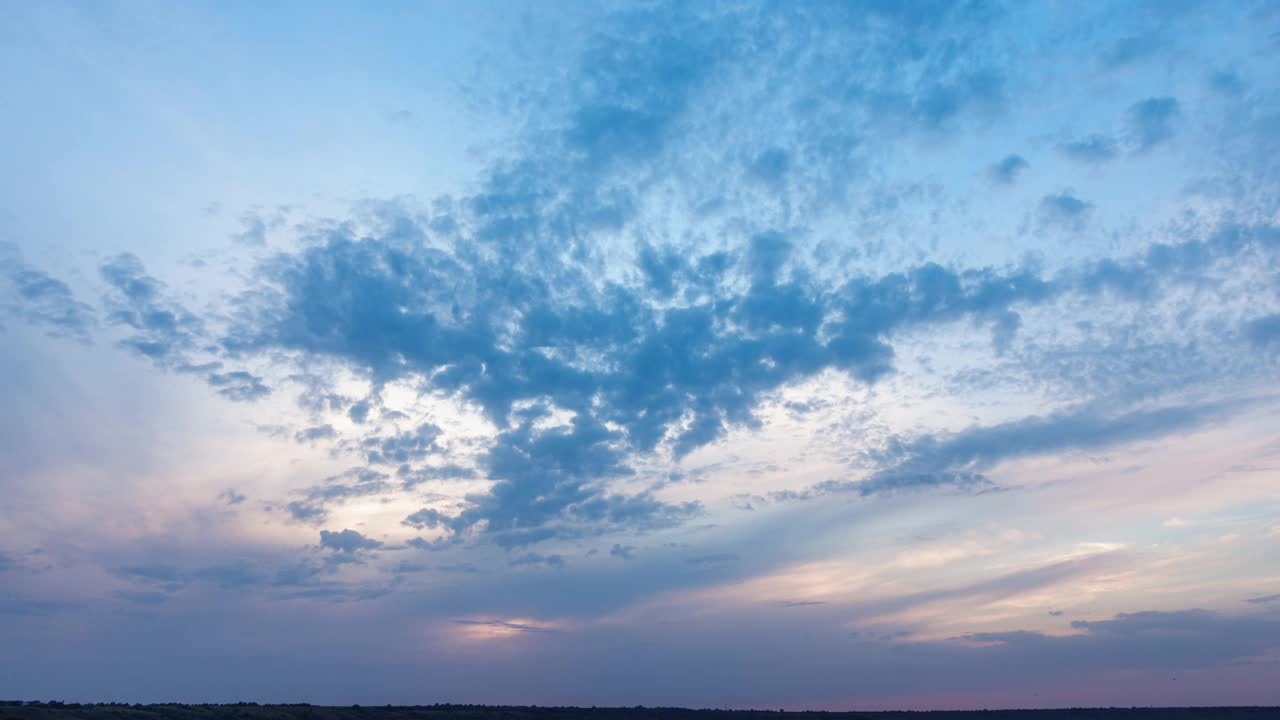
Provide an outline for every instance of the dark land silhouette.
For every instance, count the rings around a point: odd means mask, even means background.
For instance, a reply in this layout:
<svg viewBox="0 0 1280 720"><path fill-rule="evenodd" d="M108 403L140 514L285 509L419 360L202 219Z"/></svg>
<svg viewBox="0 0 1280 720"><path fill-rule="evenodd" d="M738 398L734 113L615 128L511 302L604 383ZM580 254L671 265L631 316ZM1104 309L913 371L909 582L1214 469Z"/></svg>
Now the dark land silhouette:
<svg viewBox="0 0 1280 720"><path fill-rule="evenodd" d="M560 720L646 720L660 718L674 720L764 720L785 717L791 720L1190 720L1280 720L1280 707L1108 708L1038 709L938 711L859 711L841 712L695 709L638 706L629 708L502 706L444 704L420 706L315 706L307 704L264 705L253 703L219 704L94 704L8 701L0 703L0 720Z"/></svg>

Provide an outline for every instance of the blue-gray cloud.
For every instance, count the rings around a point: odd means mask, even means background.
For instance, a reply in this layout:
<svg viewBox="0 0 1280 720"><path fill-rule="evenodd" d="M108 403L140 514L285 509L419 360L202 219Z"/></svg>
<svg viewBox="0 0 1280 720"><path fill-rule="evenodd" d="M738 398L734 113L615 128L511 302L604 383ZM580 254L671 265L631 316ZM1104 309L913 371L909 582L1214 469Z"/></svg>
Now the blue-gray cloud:
<svg viewBox="0 0 1280 720"><path fill-rule="evenodd" d="M237 492L234 488L229 488L218 495L218 499L224 502L226 505L231 506L237 505L243 503L247 498L246 496Z"/></svg>
<svg viewBox="0 0 1280 720"><path fill-rule="evenodd" d="M991 166L988 171L989 176L997 183L1006 184L1013 184L1019 175L1029 167L1029 163L1019 154L1011 154Z"/></svg>
<svg viewBox="0 0 1280 720"><path fill-rule="evenodd" d="M1119 150L1115 141L1108 137L1096 134L1063 143L1058 148L1066 157L1082 163L1099 164L1112 160L1118 156Z"/></svg>
<svg viewBox="0 0 1280 720"><path fill-rule="evenodd" d="M1105 68L1112 69L1133 63L1154 54L1163 48L1164 44L1159 36L1153 33L1147 33L1119 38L1109 45L1099 56L1099 61Z"/></svg>
<svg viewBox="0 0 1280 720"><path fill-rule="evenodd" d="M100 269L103 278L114 291L109 300L110 313L107 321L131 329L133 333L120 342L123 346L164 366L187 363L187 353L194 349L205 335L205 327L202 320L179 303L167 297L164 284L147 274L142 263L135 255L124 253L105 262Z"/></svg>
<svg viewBox="0 0 1280 720"><path fill-rule="evenodd" d="M565 562L563 558L560 554L550 554L546 555L534 552L530 552L517 555L513 557L509 560L509 565L514 567L529 566L543 566L553 568L559 568L564 566Z"/></svg>
<svg viewBox="0 0 1280 720"><path fill-rule="evenodd" d="M1038 208L1040 221L1043 227L1057 227L1076 232L1083 230L1087 224L1090 215L1094 207L1092 203L1078 198L1069 189L1058 193L1044 196L1041 200Z"/></svg>
<svg viewBox="0 0 1280 720"><path fill-rule="evenodd" d="M1005 460L1052 453L1096 450L1198 429L1241 410L1248 403L1212 403L1151 408L1138 408L1117 412L1105 405L1085 405L1042 416L1033 416L990 426L978 426L950 434L929 434L909 439L891 438L884 446L870 453L870 459L880 468L862 479L824 481L805 491L782 491L771 494L775 500L801 500L832 492L854 491L864 495L942 487L955 487L982 490L996 487L984 472Z"/></svg>
<svg viewBox="0 0 1280 720"><path fill-rule="evenodd" d="M0 309L15 315L34 325L42 327L52 336L88 340L96 325L96 313L92 307L76 299L71 289L66 283L24 263L15 247L0 242L0 277L8 287L11 298L0 298Z"/></svg>
<svg viewBox="0 0 1280 720"><path fill-rule="evenodd" d="M350 554L363 550L370 550L379 548L383 546L382 542L365 536L357 531L349 529L345 529L337 532L322 530L320 534L320 541L321 547L337 552Z"/></svg>
<svg viewBox="0 0 1280 720"><path fill-rule="evenodd" d="M1145 150L1167 141L1173 136L1179 114L1180 105L1174 97L1154 97L1136 103L1130 108L1129 115L1130 126L1137 139L1140 149Z"/></svg>

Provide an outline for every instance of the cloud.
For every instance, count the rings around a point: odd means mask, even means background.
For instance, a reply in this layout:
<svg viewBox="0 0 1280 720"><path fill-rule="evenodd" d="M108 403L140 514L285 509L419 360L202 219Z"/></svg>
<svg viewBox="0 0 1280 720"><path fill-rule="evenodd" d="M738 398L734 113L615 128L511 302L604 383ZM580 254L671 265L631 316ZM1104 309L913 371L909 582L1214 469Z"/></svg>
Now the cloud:
<svg viewBox="0 0 1280 720"><path fill-rule="evenodd" d="M995 182L1008 185L1014 183L1020 174L1029 168L1029 164L1021 155L1011 154L991 166L988 171L989 177Z"/></svg>
<svg viewBox="0 0 1280 720"><path fill-rule="evenodd" d="M387 437L376 437L365 440L362 445L367 455L367 459L370 464L391 464L398 465L422 459L430 454L440 450L436 442L443 432L436 424L422 423L415 430Z"/></svg>
<svg viewBox="0 0 1280 720"><path fill-rule="evenodd" d="M217 393L233 401L250 402L270 395L271 390L262 382L262 378L245 371L232 371L223 373L211 373L206 376L206 381L215 388Z"/></svg>
<svg viewBox="0 0 1280 720"><path fill-rule="evenodd" d="M1104 68L1113 69L1128 65L1146 57L1153 55L1164 47L1164 43L1156 34L1145 34L1128 36L1120 38L1111 43L1099 56L1099 61Z"/></svg>
<svg viewBox="0 0 1280 720"><path fill-rule="evenodd" d="M1041 226L1046 227L1054 226L1074 232L1081 232L1086 225L1094 207L1092 203L1079 199L1069 190L1065 190L1059 193L1047 195L1041 199L1038 210Z"/></svg>
<svg viewBox="0 0 1280 720"><path fill-rule="evenodd" d="M1175 669L1205 668L1232 659L1260 654L1277 645L1275 633L1280 627L1274 618L1232 617L1204 610L1186 610L1173 612L1150 611L1119 614L1110 619L1097 621L1077 620L1070 624L1082 634L1055 637L1032 632L977 633L964 637L971 641L997 644L1002 655L1051 663L1067 663L1076 668L1092 661L1105 668L1144 668L1159 667Z"/></svg>
<svg viewBox="0 0 1280 720"><path fill-rule="evenodd" d="M235 489L229 488L218 494L218 499L229 506L237 505L242 503L247 499L245 495L238 493Z"/></svg>
<svg viewBox="0 0 1280 720"><path fill-rule="evenodd" d="M205 327L202 320L179 303L167 297L164 284L147 274L141 260L131 253L122 253L103 263L100 269L101 275L115 293L108 299L109 323L129 328L133 333L120 342L122 346L165 367L189 364L188 355L205 335ZM210 376L221 378L234 389L239 387L234 377Z"/></svg>
<svg viewBox="0 0 1280 720"><path fill-rule="evenodd" d="M1247 602L1253 604L1263 604L1280 602L1280 594L1273 594L1269 595L1261 596L1247 599Z"/></svg>
<svg viewBox="0 0 1280 720"><path fill-rule="evenodd" d="M756 35L749 17L729 9L713 18L696 9L623 12L586 40L565 84L518 102L531 131L512 153L497 160L470 196L443 200L422 214L391 204L380 206L369 223L316 224L295 247L268 256L233 309L234 325L220 341L230 358L304 358L341 367L378 388L397 381L479 408L495 429L465 473L494 482L447 526L455 534L479 532L506 546L620 529L646 530L677 524L699 513L697 504L673 504L643 491L617 492L643 458L680 460L742 428L758 427L760 400L780 389L831 370L872 385L896 370L895 338L922 329L968 320L989 329L996 352L1008 354L1023 329L1023 310L1074 293L1157 286L1170 277L1143 260L1071 269L1075 276L1046 277L1031 266L956 267L925 261L879 272L861 264L827 269L787 224L737 218L719 246L651 240L648 233L627 234L649 187L670 188L673 197L713 185L740 204L764 186L790 203L819 202L798 193L811 176L825 177L871 151L839 133L867 133L894 143L905 132L937 137L1008 110L1006 72L986 63L987 20L940 7L924 12L794 8L780 14L777 34ZM425 463L445 447L441 428L429 423L405 431L374 428L361 442L369 464L394 466L406 488L444 477ZM815 108L797 128L780 121L769 143L736 135L695 143L733 107L792 118L798 106ZM908 83L897 75L840 71L831 58L790 47L785 32L816 25L842 38L876 40L830 44L853 67L918 68ZM1093 204L1067 191L1044 196L1036 209L1041 226L1081 231L1090 223ZM786 97L716 83L719 74L760 71L806 82L771 84ZM327 413L356 407L321 377L306 405ZM1108 141L1086 137L1062 150L1097 159L1111 150ZM723 166L745 168L746 177L703 182L698 168ZM1012 154L998 164L1012 181L1026 161ZM935 53L925 41L939 32L953 50ZM701 195L688 201L692 209L718 200ZM572 418L557 426L544 422L551 414Z"/></svg>
<svg viewBox="0 0 1280 720"><path fill-rule="evenodd" d="M1245 334L1254 345L1261 347L1270 346L1280 340L1280 314L1271 314L1249 321L1245 327Z"/></svg>
<svg viewBox="0 0 1280 720"><path fill-rule="evenodd" d="M12 297L3 300L0 308L18 316L33 325L44 327L47 333L55 337L70 337L87 342L96 325L96 315L92 307L75 299L73 292L66 283L24 263L16 248L0 242L0 280L6 281Z"/></svg>
<svg viewBox="0 0 1280 720"><path fill-rule="evenodd" d="M636 547L634 546L615 543L610 550L610 556L629 560L633 558Z"/></svg>
<svg viewBox="0 0 1280 720"><path fill-rule="evenodd" d="M546 555L534 552L530 552L516 556L510 559L508 564L513 567L530 566L541 566L553 568L562 568L566 563L560 554L550 554Z"/></svg>
<svg viewBox="0 0 1280 720"><path fill-rule="evenodd" d="M402 479L402 488L409 490L421 484L439 480L465 480L475 478L478 473L472 468L454 464L447 464L438 466L412 467L406 464L397 469L396 475Z"/></svg>
<svg viewBox="0 0 1280 720"><path fill-rule="evenodd" d="M232 239L241 244L252 246L265 246L266 240L267 224L262 218L252 213L247 213L241 216L242 231L232 235Z"/></svg>
<svg viewBox="0 0 1280 720"><path fill-rule="evenodd" d="M402 524L418 529L433 529L447 524L451 518L435 509L427 508L423 508L406 517Z"/></svg>
<svg viewBox="0 0 1280 720"><path fill-rule="evenodd" d="M760 153L753 159L749 166L749 171L752 176L768 184L775 185L784 181L791 164L790 158L787 152L780 148L774 147Z"/></svg>
<svg viewBox="0 0 1280 720"><path fill-rule="evenodd" d="M330 503L341 503L353 498L376 496L391 491L394 487L389 481L389 475L372 469L356 467L326 478L319 484L302 491L305 495L305 501L292 502L287 506L296 519L303 520L319 519L325 516L324 506Z"/></svg>
<svg viewBox="0 0 1280 720"><path fill-rule="evenodd" d="M192 573L192 578L213 584L222 589L233 590L241 589L259 584L265 578L253 562L241 559L233 562L207 566L198 569Z"/></svg>
<svg viewBox="0 0 1280 720"><path fill-rule="evenodd" d="M524 633L526 632L537 633L557 632L554 628L530 624L499 620L487 620L457 619L452 621L454 624L466 626L475 626L490 627L505 630L512 630Z"/></svg>
<svg viewBox="0 0 1280 720"><path fill-rule="evenodd" d="M1147 150L1172 138L1180 112L1180 105L1174 97L1165 97L1147 98L1131 106L1129 110L1129 124L1141 150Z"/></svg>
<svg viewBox="0 0 1280 720"><path fill-rule="evenodd" d="M66 611L82 609L82 604L48 600L34 599L27 595L14 592L2 592L0 596L0 616L6 615L23 617L37 615L46 615Z"/></svg>
<svg viewBox="0 0 1280 720"><path fill-rule="evenodd" d="M451 253L428 244L411 218L396 215L393 234L355 239L343 231L327 232L294 254L282 253L266 264L265 289L241 309L242 324L224 341L233 354L296 352L343 363L378 384L403 379L474 403L497 428L476 468L419 465L441 451L442 428L427 422L405 432L373 433L361 442L369 463L393 465L407 488L431 479L482 474L495 484L448 525L455 534L479 527L506 547L606 528L657 528L681 522L699 512L698 506L663 503L644 493L628 496L607 490L607 481L633 476L633 459L666 449L676 459L722 438L731 427L753 427L760 397L831 368L871 384L893 371L895 334L968 318L990 327L997 352L1008 352L1023 322L1015 309L1044 304L1070 293L1148 301L1166 284L1194 281L1217 261L1277 245L1266 229L1224 225L1206 238L1151 246L1133 257L1087 262L1048 278L1028 267L954 270L931 262L876 277L855 274L834 286L813 282L784 233L752 234L742 255L713 263L647 260L642 246L640 285L596 284L564 258L523 268L493 265L461 248ZM1093 205L1065 192L1042 199L1042 222L1082 229ZM563 425L545 424L553 409L571 416ZM667 298L684 297L689 287L707 295L669 305ZM968 483L977 477L933 475L937 481ZM553 293L545 277L560 277Z"/></svg>
<svg viewBox="0 0 1280 720"><path fill-rule="evenodd" d="M318 440L327 440L337 438L337 431L329 424L325 424L302 429L296 432L294 436L295 441L299 443L307 443L314 442Z"/></svg>
<svg viewBox="0 0 1280 720"><path fill-rule="evenodd" d="M317 524L324 521L328 515L327 510L320 504L314 502L304 501L293 501L286 504L286 509L292 518L296 521L311 524Z"/></svg>
<svg viewBox="0 0 1280 720"><path fill-rule="evenodd" d="M691 565L700 566L713 566L728 563L733 563L739 561L739 556L732 553L715 553L687 558L686 562Z"/></svg>
<svg viewBox="0 0 1280 720"><path fill-rule="evenodd" d="M863 479L825 481L804 492L774 493L773 498L783 500L804 499L831 492L856 491L863 495L941 487L985 489L994 485L984 472L1005 460L1053 453L1100 449L1197 429L1240 410L1243 405L1236 403L1206 403L1150 408L1139 408L1117 413L1105 406L1090 404L1062 410L1043 416L1032 416L991 426L976 426L955 433L927 434L906 440L894 438L871 456L882 467Z"/></svg>
<svg viewBox="0 0 1280 720"><path fill-rule="evenodd" d="M1209 86L1215 91L1230 96L1234 96L1239 95L1244 92L1247 86L1243 79L1235 72L1229 69L1223 69L1212 72L1209 77L1208 82Z"/></svg>
<svg viewBox="0 0 1280 720"><path fill-rule="evenodd" d="M363 550L371 550L383 547L383 542L366 537L357 531L349 529L345 529L337 532L320 530L320 541L321 547L337 552L351 554Z"/></svg>
<svg viewBox="0 0 1280 720"><path fill-rule="evenodd" d="M1078 162L1090 164L1101 164L1115 159L1118 155L1119 151L1115 141L1108 137L1096 134L1064 143L1058 146L1059 151L1067 157Z"/></svg>

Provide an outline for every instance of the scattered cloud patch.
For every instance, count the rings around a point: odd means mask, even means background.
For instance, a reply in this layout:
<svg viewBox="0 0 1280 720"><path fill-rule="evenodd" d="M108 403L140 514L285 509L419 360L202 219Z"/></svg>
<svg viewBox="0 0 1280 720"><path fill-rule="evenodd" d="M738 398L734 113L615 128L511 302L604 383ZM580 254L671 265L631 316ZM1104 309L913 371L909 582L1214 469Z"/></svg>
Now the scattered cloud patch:
<svg viewBox="0 0 1280 720"><path fill-rule="evenodd" d="M367 537L357 531L349 529L335 532L323 530L320 533L320 541L321 547L337 552L350 554L363 550L371 550L383 547L383 542Z"/></svg>

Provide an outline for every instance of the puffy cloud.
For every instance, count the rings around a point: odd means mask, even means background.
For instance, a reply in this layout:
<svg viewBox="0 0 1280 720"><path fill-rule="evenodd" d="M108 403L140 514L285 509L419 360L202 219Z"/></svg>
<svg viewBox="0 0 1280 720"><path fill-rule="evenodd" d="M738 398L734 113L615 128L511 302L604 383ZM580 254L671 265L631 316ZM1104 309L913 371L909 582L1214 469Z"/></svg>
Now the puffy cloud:
<svg viewBox="0 0 1280 720"><path fill-rule="evenodd" d="M321 547L337 552L351 554L363 550L371 550L383 547L383 542L365 536L357 531L349 529L345 529L337 532L324 530L320 530L320 541Z"/></svg>
<svg viewBox="0 0 1280 720"><path fill-rule="evenodd" d="M445 525L450 518L435 509L429 508L424 508L406 517L402 524L418 529L433 529Z"/></svg>

